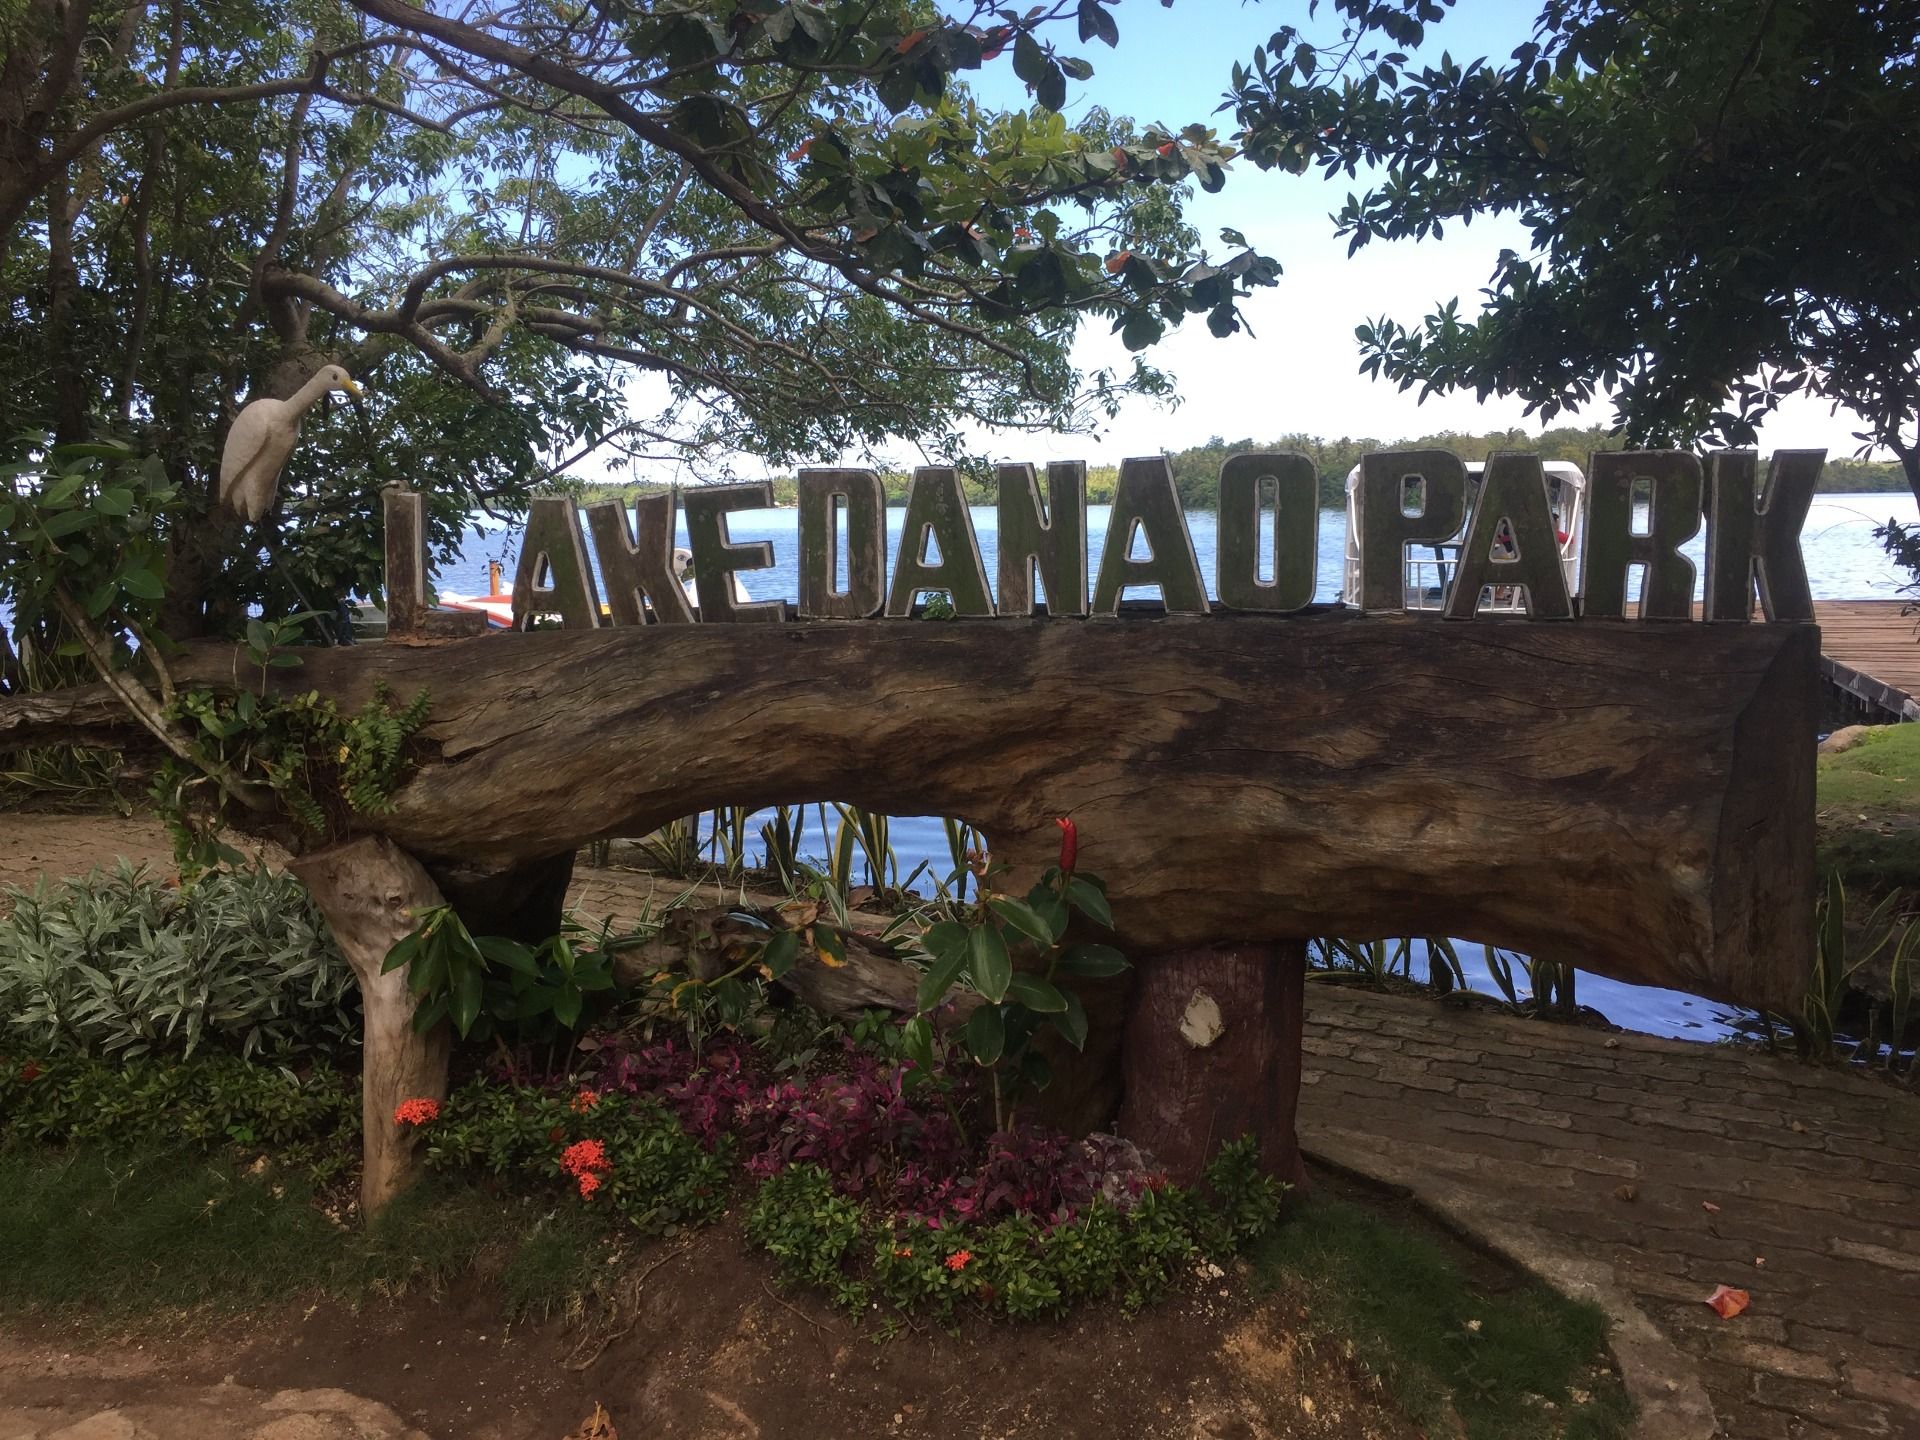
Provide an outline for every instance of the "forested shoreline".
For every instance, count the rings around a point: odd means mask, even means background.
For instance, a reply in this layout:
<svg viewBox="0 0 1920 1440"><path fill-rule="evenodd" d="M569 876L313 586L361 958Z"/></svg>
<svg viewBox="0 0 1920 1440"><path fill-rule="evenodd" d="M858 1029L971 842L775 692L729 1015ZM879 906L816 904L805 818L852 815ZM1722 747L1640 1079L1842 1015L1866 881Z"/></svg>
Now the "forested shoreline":
<svg viewBox="0 0 1920 1440"><path fill-rule="evenodd" d="M1537 435L1516 429L1475 434L1447 431L1406 439L1384 440L1371 437L1343 437L1333 440L1297 432L1270 441L1210 439L1205 443L1168 454L1183 505L1192 510L1213 509L1220 465L1227 456L1248 451L1293 450L1312 456L1320 475L1320 499L1323 507L1344 506L1346 477L1363 454L1384 449L1445 448L1473 462L1501 449L1539 453L1543 459L1570 461L1585 469L1593 451L1623 449L1622 440L1602 426L1553 428ZM1898 463L1829 457L1817 489L1822 493L1904 492L1906 484ZM670 488L664 481L615 484L568 481L555 484L552 491L593 499L632 498ZM1089 504L1111 503L1118 472L1116 465L1089 466L1087 487ZM991 472L968 472L962 479L970 503L992 504L996 493ZM882 470L882 477L890 505L904 503L910 471ZM795 504L795 477L790 473L770 476L776 505Z"/></svg>

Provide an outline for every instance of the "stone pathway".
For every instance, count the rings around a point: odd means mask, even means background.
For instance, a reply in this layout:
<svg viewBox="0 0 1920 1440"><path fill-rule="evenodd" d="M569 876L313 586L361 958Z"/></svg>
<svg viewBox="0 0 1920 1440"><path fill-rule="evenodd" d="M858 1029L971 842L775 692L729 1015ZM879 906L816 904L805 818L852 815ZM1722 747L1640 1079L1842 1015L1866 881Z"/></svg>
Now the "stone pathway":
<svg viewBox="0 0 1920 1440"><path fill-rule="evenodd" d="M1300 1127L1303 1149L1328 1164L1407 1189L1454 1226L1610 1312L1617 1352L1643 1410L1641 1434L1654 1438L1920 1437L1920 1096L1872 1079L1722 1047L1566 1028L1432 1001L1310 981ZM1703 1302L1719 1283L1751 1292L1751 1309L1725 1321Z"/></svg>
<svg viewBox="0 0 1920 1440"><path fill-rule="evenodd" d="M0 1338L0 1440L428 1440L386 1405L338 1389L256 1390L229 1381L212 1385L182 1384L168 1375L144 1349L75 1354Z"/></svg>

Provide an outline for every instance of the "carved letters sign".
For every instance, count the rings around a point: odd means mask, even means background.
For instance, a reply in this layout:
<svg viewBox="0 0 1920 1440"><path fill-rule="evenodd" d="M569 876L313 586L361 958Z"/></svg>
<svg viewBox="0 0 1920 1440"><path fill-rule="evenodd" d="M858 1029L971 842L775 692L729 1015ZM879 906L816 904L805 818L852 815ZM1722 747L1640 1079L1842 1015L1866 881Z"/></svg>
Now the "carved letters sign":
<svg viewBox="0 0 1920 1440"><path fill-rule="evenodd" d="M1358 607L1372 613L1405 609L1408 548L1457 544L1457 559L1441 569L1446 618L1473 619L1489 585L1524 598L1524 614L1545 621L1584 618L1625 618L1630 568L1644 566L1640 619L1691 620L1696 567L1682 549L1706 525L1705 619L1749 621L1756 591L1768 621L1813 619L1798 539L1825 451L1778 452L1762 493L1754 453L1605 452L1592 456L1577 588L1569 586L1562 531L1540 459L1524 453L1495 454L1476 483L1458 457L1441 449L1368 454L1353 492ZM1042 589L1051 617L1114 616L1128 587L1157 587L1167 613L1207 613L1213 608L1166 459L1129 459L1120 467L1106 539L1089 593L1085 464L1050 463L1043 484L1031 465L998 466L998 596L991 587L956 470L924 466L911 477L900 544L888 578L884 489L872 469L803 469L798 476L798 620L903 618L926 593L944 592L959 617L1033 616ZM743 600L733 577L773 566L772 544L732 542L726 516L774 503L768 482L690 488L683 496L698 606L691 605L675 569L675 494L642 496L632 518L619 500L579 507L562 496L533 501L512 594L516 629L547 616L578 629L660 622L780 622L790 617L784 599ZM1279 452L1235 455L1222 464L1218 492L1217 605L1224 610L1289 614L1307 608L1315 597L1319 477L1309 456ZM389 492L390 607L403 634L422 612L425 566L417 496ZM1263 556L1262 517L1272 515Z"/></svg>
<svg viewBox="0 0 1920 1440"><path fill-rule="evenodd" d="M397 693L430 691L435 752L378 823L387 836L433 863L473 855L530 863L599 836L641 834L702 807L845 799L881 813L956 815L977 824L1007 861L1044 865L1056 814L1079 817L1083 856L1127 899L1116 939L1142 957L1208 944L1435 933L1499 943L1622 978L1782 1009L1798 1002L1812 945L1814 737L1819 712L1818 643L1810 622L1813 611L1797 540L1824 454L1777 453L1763 486L1754 454L1599 453L1584 478L1524 454L1497 454L1477 475L1449 452L1372 453L1352 479L1342 607L1313 606L1319 480L1308 458L1287 452L1233 456L1221 467L1213 602L1165 459L1128 460L1120 469L1104 548L1089 562L1084 465L1001 466L997 498L997 584L992 586L956 472L916 471L891 557L881 479L869 469L807 469L798 476L797 605L734 584L773 563L772 544L731 539L728 514L771 503L768 484L714 486L579 507L564 497L534 502L512 604L520 636L480 638L481 616L427 610L419 495L388 493L389 633L404 643L310 657L300 683L319 683L335 663L348 700L378 677ZM971 625L846 624L907 614L933 590ZM675 504L684 505L695 595L683 588L675 551ZM1703 618L1694 617L1695 564L1683 551L1705 526ZM1120 602L1131 586L1158 587L1161 608ZM1633 566L1643 567L1638 606L1627 602Z"/></svg>

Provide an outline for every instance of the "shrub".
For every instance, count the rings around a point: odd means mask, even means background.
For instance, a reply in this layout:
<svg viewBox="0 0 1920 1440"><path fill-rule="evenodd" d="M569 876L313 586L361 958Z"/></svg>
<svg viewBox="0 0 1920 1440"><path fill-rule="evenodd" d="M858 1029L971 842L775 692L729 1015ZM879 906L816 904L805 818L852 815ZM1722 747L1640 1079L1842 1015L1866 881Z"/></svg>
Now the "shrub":
<svg viewBox="0 0 1920 1440"><path fill-rule="evenodd" d="M0 1142L100 1142L129 1153L159 1144L216 1148L230 1144L269 1150L280 1164L306 1168L318 1179L332 1178L354 1160L361 1129L361 1102L357 1078L323 1066L302 1077L226 1055L205 1055L188 1062L151 1057L109 1062L76 1057L0 1060Z"/></svg>
<svg viewBox="0 0 1920 1440"><path fill-rule="evenodd" d="M172 889L123 861L111 875L100 871L59 885L7 891L14 910L0 930L0 1039L44 1054L138 1055L163 1049L189 1055L208 1042L231 1048L243 1056L281 1057L357 1043L357 997L351 973L298 880L261 868L210 873L188 889Z"/></svg>
<svg viewBox="0 0 1920 1440"><path fill-rule="evenodd" d="M543 1187L572 1186L587 1203L612 1210L646 1233L672 1233L682 1226L709 1223L724 1209L732 1176L732 1145L724 1140L710 1150L686 1133L667 1111L653 1100L580 1092L571 1096L475 1079L452 1093L428 1128L427 1164L438 1170L483 1170Z"/></svg>

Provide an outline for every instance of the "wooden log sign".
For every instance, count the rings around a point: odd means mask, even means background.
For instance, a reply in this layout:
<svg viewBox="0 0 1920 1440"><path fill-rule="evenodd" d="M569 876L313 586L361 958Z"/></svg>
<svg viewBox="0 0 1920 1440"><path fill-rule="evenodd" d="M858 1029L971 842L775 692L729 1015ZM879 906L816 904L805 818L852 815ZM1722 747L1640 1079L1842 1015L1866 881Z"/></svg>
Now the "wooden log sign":
<svg viewBox="0 0 1920 1440"><path fill-rule="evenodd" d="M1005 857L1043 864L1053 815L1077 816L1085 865L1109 880L1122 940L1148 955L1201 945L1437 933L1500 944L1611 975L1779 1009L1798 1005L1811 953L1818 634L1813 613L1797 539L1825 453L1779 452L1763 485L1752 453L1623 452L1593 456L1574 585L1542 464L1530 454L1495 454L1478 478L1445 450L1369 454L1354 489L1358 607L1314 606L1318 476L1304 455L1237 454L1222 467L1212 603L1166 460L1124 462L1099 563L1088 566L1085 466L999 467L997 601L955 470L930 466L914 473L890 571L882 484L870 469L805 469L798 480L798 600L742 599L733 578L772 565L772 545L731 540L727 515L771 503L766 483L683 491L697 606L674 573L674 496L578 509L564 497L535 500L514 589L518 629L551 616L558 628L373 652L315 652L298 681L337 694L430 689L429 739L437 745L377 827L424 859L534 860L602 835L641 833L700 807L843 799L885 812L951 814L977 823ZM1408 613L1407 564L1440 544L1456 550L1432 611ZM1705 621L1693 620L1694 565L1681 549L1706 525ZM395 575L419 569L418 527L390 527ZM945 593L960 624L908 623L926 593ZM1120 602L1133 586L1158 587L1158 606ZM1627 601L1631 567L1644 570L1638 607ZM1516 613L1487 614L1489 587Z"/></svg>

